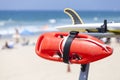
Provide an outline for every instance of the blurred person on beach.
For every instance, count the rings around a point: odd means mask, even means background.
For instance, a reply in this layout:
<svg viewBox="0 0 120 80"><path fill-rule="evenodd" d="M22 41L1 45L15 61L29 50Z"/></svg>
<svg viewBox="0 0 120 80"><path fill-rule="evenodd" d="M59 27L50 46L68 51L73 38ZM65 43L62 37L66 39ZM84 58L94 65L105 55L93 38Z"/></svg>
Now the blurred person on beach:
<svg viewBox="0 0 120 80"><path fill-rule="evenodd" d="M14 41L12 40L8 41L10 42L6 41L2 48L3 49L10 49L14 48Z"/></svg>
<svg viewBox="0 0 120 80"><path fill-rule="evenodd" d="M110 44L111 42L111 38L107 38L106 37L99 39L101 40L106 44Z"/></svg>
<svg viewBox="0 0 120 80"><path fill-rule="evenodd" d="M29 40L25 38L23 38L23 41L22 46L30 45L29 44Z"/></svg>
<svg viewBox="0 0 120 80"><path fill-rule="evenodd" d="M19 31L16 27L15 30L15 35L14 33L12 37L14 38L16 43L19 43L21 37L19 33Z"/></svg>

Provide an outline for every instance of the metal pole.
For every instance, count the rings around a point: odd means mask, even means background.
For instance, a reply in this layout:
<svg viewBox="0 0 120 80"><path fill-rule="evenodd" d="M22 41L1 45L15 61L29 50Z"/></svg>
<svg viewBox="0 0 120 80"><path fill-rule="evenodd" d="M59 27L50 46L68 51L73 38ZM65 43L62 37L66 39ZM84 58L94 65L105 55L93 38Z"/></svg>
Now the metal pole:
<svg viewBox="0 0 120 80"><path fill-rule="evenodd" d="M79 80L88 80L89 67L91 65L89 63L87 64L83 64L81 65L81 69L79 77Z"/></svg>

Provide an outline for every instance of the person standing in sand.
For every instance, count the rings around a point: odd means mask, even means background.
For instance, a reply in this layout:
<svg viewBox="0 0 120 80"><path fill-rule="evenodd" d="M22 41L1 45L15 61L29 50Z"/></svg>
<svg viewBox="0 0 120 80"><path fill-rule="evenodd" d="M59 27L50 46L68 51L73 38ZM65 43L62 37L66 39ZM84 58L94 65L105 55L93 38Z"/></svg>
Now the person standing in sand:
<svg viewBox="0 0 120 80"><path fill-rule="evenodd" d="M13 34L13 38L14 38L16 43L19 43L21 37L19 33L19 31L16 27L15 32L15 34Z"/></svg>

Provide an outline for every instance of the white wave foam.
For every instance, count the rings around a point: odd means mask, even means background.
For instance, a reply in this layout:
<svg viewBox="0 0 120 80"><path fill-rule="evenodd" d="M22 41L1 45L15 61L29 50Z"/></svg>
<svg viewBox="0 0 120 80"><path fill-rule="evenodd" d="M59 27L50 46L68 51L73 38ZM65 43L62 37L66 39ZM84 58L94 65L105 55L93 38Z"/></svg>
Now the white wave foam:
<svg viewBox="0 0 120 80"><path fill-rule="evenodd" d="M98 17L94 17L93 19L94 21L98 21Z"/></svg>
<svg viewBox="0 0 120 80"><path fill-rule="evenodd" d="M19 32L20 33L21 33L26 30L27 31L31 32L32 33L37 33L42 31L40 27L36 26L23 26L17 27L19 26L14 26L12 27L0 29L0 35L4 35L2 36L7 35L11 35L15 34L15 29L17 28Z"/></svg>
<svg viewBox="0 0 120 80"><path fill-rule="evenodd" d="M49 23L53 23L51 24L56 23L56 19L49 19Z"/></svg>
<svg viewBox="0 0 120 80"><path fill-rule="evenodd" d="M1 20L0 22L0 26L5 26L7 24L8 25L9 24L13 24L17 21L15 21L10 18L11 19L5 20Z"/></svg>
<svg viewBox="0 0 120 80"><path fill-rule="evenodd" d="M0 26L4 26L5 24L5 22L4 21L0 21Z"/></svg>

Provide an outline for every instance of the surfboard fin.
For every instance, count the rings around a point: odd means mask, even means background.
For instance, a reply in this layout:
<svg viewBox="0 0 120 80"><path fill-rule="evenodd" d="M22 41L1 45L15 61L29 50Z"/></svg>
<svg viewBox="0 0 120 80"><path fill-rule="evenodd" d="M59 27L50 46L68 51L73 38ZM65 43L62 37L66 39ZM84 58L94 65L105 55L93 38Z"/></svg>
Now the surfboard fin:
<svg viewBox="0 0 120 80"><path fill-rule="evenodd" d="M72 24L75 24L73 25L78 24L83 24L83 22L79 15L78 16L77 12L70 8L65 8L64 11L67 15L68 14L72 21Z"/></svg>

